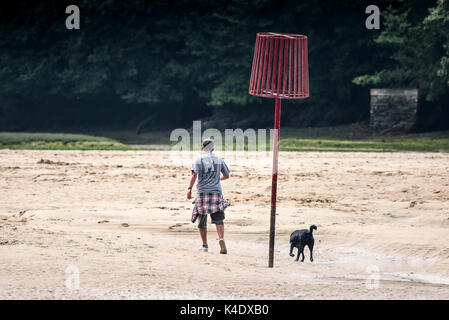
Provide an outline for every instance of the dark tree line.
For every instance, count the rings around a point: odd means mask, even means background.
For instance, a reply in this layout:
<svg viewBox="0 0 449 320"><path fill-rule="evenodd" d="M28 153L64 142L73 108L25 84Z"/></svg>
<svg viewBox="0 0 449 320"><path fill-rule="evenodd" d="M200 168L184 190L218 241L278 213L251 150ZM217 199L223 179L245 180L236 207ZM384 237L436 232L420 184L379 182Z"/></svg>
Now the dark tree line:
<svg viewBox="0 0 449 320"><path fill-rule="evenodd" d="M408 0L376 1L381 11L381 30L365 29L365 9L371 2L359 0L332 1L328 0L294 1L255 0L205 1L84 0L75 2L45 0L38 2L25 0L0 2L0 130L18 130L105 127L109 128L186 126L194 119L212 116L216 125L270 126L272 121L272 101L247 95L255 36L260 31L300 33L309 36L309 53L311 98L303 101L290 101L285 103L283 123L290 126L322 126L368 120L369 115L369 87L416 87L420 89L420 126L425 129L449 128L449 48L448 1ZM70 4L78 5L81 12L81 30L66 30L65 25L65 7Z"/></svg>

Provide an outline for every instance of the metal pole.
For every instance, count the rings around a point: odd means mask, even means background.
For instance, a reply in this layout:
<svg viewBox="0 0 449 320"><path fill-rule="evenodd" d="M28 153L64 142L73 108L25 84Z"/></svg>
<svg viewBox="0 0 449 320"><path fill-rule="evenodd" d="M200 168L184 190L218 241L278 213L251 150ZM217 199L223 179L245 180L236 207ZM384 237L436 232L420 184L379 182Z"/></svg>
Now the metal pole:
<svg viewBox="0 0 449 320"><path fill-rule="evenodd" d="M277 187L278 165L279 143L280 124L281 102L281 98L275 98L275 109L274 134L273 157L272 175L271 210L270 226L269 247L269 260L268 267L271 268L273 267L274 255L275 230L276 210Z"/></svg>

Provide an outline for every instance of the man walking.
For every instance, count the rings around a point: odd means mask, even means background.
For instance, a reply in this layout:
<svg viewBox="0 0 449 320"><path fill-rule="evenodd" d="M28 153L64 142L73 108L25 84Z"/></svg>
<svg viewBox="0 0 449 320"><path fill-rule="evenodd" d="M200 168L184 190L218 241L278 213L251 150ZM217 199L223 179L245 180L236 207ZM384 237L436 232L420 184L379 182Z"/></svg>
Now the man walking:
<svg viewBox="0 0 449 320"><path fill-rule="evenodd" d="M226 254L227 250L224 238L224 221L225 217L224 212L227 206L229 206L229 202L223 198L220 181L228 179L230 171L221 157L213 153L214 149L214 141L210 139L205 139L202 144L203 154L196 158L192 166L192 174L187 195L187 199L191 199L192 189L198 177L197 192L197 196L193 203L194 203L192 218L192 223L199 219L198 227L202 242L201 251L208 252L207 233L207 216L211 215L211 222L216 225L217 232L219 237L220 253Z"/></svg>

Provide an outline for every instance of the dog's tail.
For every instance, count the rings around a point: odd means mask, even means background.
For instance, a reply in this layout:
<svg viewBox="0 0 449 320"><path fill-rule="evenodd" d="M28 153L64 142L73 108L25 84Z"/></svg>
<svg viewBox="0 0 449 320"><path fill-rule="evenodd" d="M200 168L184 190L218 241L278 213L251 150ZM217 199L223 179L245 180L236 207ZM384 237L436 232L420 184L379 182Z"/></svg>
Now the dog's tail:
<svg viewBox="0 0 449 320"><path fill-rule="evenodd" d="M311 225L309 229L310 233L313 233L313 230L317 230L317 227L315 225Z"/></svg>

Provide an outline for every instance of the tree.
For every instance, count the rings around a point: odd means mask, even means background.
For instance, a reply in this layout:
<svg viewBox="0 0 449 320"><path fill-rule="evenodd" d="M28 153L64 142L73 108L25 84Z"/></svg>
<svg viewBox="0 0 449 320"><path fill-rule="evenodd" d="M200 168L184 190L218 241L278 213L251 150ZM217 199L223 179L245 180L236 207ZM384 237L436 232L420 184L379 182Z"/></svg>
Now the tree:
<svg viewBox="0 0 449 320"><path fill-rule="evenodd" d="M449 6L447 0L439 0L436 5L428 10L427 15L419 15L414 19L409 18L413 8L397 9L390 7L383 13L385 29L374 41L384 50L390 53L389 59L375 73L356 77L353 82L360 85L371 85L393 87L411 87L420 89L420 95L428 101L435 101L448 94L449 84L448 64L449 58Z"/></svg>
<svg viewBox="0 0 449 320"><path fill-rule="evenodd" d="M71 122L76 126L88 119L104 117L121 123L127 117L138 123L182 125L221 109L231 108L236 117L254 116L254 126L265 124L271 113L260 117L268 100L249 96L248 89L256 33L262 31L301 33L309 37L309 70L311 97L303 101L287 101L283 107L285 125L294 126L330 125L365 120L369 117L368 90L366 85L419 86L429 100L437 101L447 90L448 75L447 0L441 0L429 10L424 0L378 0L385 28L380 31L365 29L365 9L369 2L364 0L315 0L299 2L295 0L233 0L229 1L181 0L83 0L77 3L81 13L80 30L66 30L64 1L38 1L0 2L0 121L4 124L23 122L20 128L30 127L47 119L47 124L57 126ZM394 3L389 11L383 10L387 3Z"/></svg>

